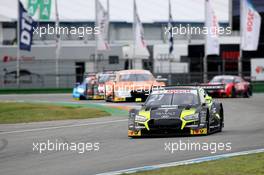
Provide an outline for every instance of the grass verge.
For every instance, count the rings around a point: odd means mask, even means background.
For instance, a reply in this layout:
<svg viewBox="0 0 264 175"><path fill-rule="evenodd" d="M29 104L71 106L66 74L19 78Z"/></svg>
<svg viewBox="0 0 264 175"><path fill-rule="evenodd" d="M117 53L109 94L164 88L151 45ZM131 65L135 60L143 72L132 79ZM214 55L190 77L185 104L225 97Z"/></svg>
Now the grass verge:
<svg viewBox="0 0 264 175"><path fill-rule="evenodd" d="M33 122L46 121L58 120L75 119L85 119L99 117L107 116L111 115L110 113L104 110L96 108L79 106L63 106L59 105L37 104L26 103L6 102L0 102L0 124L23 123Z"/></svg>
<svg viewBox="0 0 264 175"><path fill-rule="evenodd" d="M155 174L162 175L247 175L251 174L258 175L263 175L264 173L264 153L259 153L255 154L240 156L224 159L213 161L195 164L189 165L185 165L167 168L163 168L158 170L139 172L141 173L135 173L132 175L157 175Z"/></svg>
<svg viewBox="0 0 264 175"><path fill-rule="evenodd" d="M34 89L0 89L0 94L38 94L55 93L70 93L72 92L72 88L38 88Z"/></svg>

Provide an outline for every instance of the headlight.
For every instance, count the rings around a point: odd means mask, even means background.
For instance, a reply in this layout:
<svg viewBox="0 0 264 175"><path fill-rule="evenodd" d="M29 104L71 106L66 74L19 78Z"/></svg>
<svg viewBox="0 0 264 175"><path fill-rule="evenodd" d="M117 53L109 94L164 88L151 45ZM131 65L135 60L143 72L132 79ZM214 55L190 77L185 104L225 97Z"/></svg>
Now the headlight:
<svg viewBox="0 0 264 175"><path fill-rule="evenodd" d="M77 92L80 93L84 93L85 90L82 88L77 88Z"/></svg>
<svg viewBox="0 0 264 175"><path fill-rule="evenodd" d="M199 118L199 113L197 113L195 114L189 115L184 117L184 120L198 120Z"/></svg>
<svg viewBox="0 0 264 175"><path fill-rule="evenodd" d="M148 119L144 117L139 115L136 115L135 117L135 121L142 122L144 122Z"/></svg>

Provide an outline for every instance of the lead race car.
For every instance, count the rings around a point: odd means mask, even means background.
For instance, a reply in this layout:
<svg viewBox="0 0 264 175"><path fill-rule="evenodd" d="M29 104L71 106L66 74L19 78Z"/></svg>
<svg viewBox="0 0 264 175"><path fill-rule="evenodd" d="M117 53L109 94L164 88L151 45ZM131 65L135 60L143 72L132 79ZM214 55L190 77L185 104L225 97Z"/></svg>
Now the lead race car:
<svg viewBox="0 0 264 175"><path fill-rule="evenodd" d="M224 125L224 118L223 105L210 97L202 87L196 87L181 86L177 87L168 87L154 91L150 95L142 106L140 110L133 109L129 111L128 130L128 137L134 137L147 136L164 134L169 135L178 135L182 134L195 135L207 135L217 131L221 132Z"/></svg>

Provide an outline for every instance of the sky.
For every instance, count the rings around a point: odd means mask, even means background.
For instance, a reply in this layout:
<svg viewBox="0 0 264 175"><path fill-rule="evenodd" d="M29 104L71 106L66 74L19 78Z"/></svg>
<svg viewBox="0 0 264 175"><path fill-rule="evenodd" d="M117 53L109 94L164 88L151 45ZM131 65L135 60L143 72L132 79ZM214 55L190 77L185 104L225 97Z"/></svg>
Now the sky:
<svg viewBox="0 0 264 175"><path fill-rule="evenodd" d="M95 13L95 0L58 0L58 5L60 17L61 21L94 21ZM172 14L174 22L204 22L204 0L171 0L172 8ZM137 0L138 12L142 22L145 23L162 22L166 22L168 19L168 1L164 0ZM110 20L117 22L132 22L133 18L133 0L110 0ZM0 17L15 20L17 15L17 0L0 0ZM213 7L220 22L228 22L228 0L212 0ZM53 0L52 9L51 20L54 20L55 12L54 4L54 0ZM106 9L107 0L99 0ZM26 8L28 0L21 0Z"/></svg>

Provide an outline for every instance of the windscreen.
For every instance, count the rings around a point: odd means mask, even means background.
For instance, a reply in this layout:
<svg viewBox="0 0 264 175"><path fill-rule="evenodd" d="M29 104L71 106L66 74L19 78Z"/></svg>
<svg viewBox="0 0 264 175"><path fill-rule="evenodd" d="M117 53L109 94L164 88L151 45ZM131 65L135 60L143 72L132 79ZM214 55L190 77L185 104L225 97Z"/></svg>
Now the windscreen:
<svg viewBox="0 0 264 175"><path fill-rule="evenodd" d="M199 102L197 92L195 94L195 92L193 93L175 93L173 97L172 105L184 106L188 105L195 106L199 104Z"/></svg>
<svg viewBox="0 0 264 175"><path fill-rule="evenodd" d="M148 106L156 106L167 105L171 105L173 94L153 94L155 95L150 95L150 96L146 102L145 105Z"/></svg>
<svg viewBox="0 0 264 175"><path fill-rule="evenodd" d="M232 83L234 79L230 77L231 78L223 77L216 77L214 78L209 82L214 83Z"/></svg>
<svg viewBox="0 0 264 175"><path fill-rule="evenodd" d="M153 76L150 74L121 74L119 78L119 81L148 81L153 80Z"/></svg>
<svg viewBox="0 0 264 175"><path fill-rule="evenodd" d="M100 83L104 83L112 79L113 79L113 75L111 74L103 74L99 76L98 82Z"/></svg>
<svg viewBox="0 0 264 175"><path fill-rule="evenodd" d="M150 95L145 104L147 106L160 106L167 105L184 106L188 105L193 106L199 105L200 101L199 100L198 91L196 90L190 90L186 89L188 90L166 90L159 92L154 92Z"/></svg>

